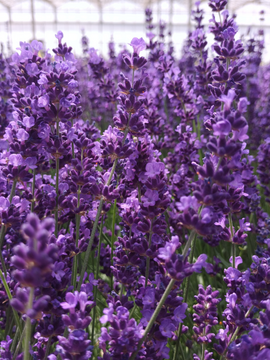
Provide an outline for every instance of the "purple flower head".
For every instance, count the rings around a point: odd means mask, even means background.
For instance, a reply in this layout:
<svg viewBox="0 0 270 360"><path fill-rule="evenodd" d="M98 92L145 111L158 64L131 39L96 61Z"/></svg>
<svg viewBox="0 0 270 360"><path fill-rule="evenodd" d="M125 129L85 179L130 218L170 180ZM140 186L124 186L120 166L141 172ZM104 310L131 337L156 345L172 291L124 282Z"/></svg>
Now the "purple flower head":
<svg viewBox="0 0 270 360"><path fill-rule="evenodd" d="M166 346L167 344L167 342L166 341L161 341L163 342L159 342L156 347L158 350L158 352L156 354L157 357L163 359L168 359L170 358L169 353L170 349Z"/></svg>
<svg viewBox="0 0 270 360"><path fill-rule="evenodd" d="M35 119L32 115L31 117L24 117L23 119L23 123L26 127L26 129L29 129L35 125Z"/></svg>
<svg viewBox="0 0 270 360"><path fill-rule="evenodd" d="M197 260L193 265L193 270L198 273L201 272L202 268L206 266L207 255L206 254L203 254L199 255L199 256Z"/></svg>
<svg viewBox="0 0 270 360"><path fill-rule="evenodd" d="M221 135L226 136L231 132L231 124L228 120L224 119L224 120L219 121L215 124L213 124L214 135L219 136Z"/></svg>
<svg viewBox="0 0 270 360"><path fill-rule="evenodd" d="M157 200L159 200L159 196L158 191L149 189L147 189L144 195L143 197L142 195L142 202L145 207L152 206L154 206Z"/></svg>
<svg viewBox="0 0 270 360"><path fill-rule="evenodd" d="M21 128L21 129L18 130L17 134L17 138L21 143L25 143L26 139L27 141L29 137L29 133L25 131L25 130Z"/></svg>
<svg viewBox="0 0 270 360"><path fill-rule="evenodd" d="M150 162L152 163L147 163L146 167L146 171L145 175L149 177L154 177L159 174L163 171L165 170L165 166L163 162Z"/></svg>
<svg viewBox="0 0 270 360"><path fill-rule="evenodd" d="M62 358L65 359L69 359L86 360L90 358L91 358L91 351L89 350L90 340L87 340L88 336L88 334L83 330L79 329L73 331L69 334L68 338L66 338L62 336L58 336L59 344L56 348L56 351L60 353Z"/></svg>
<svg viewBox="0 0 270 360"><path fill-rule="evenodd" d="M139 39L135 37L136 38L133 38L130 44L133 48L134 53L138 55L140 54L140 52L146 49L146 44L142 37Z"/></svg>
<svg viewBox="0 0 270 360"><path fill-rule="evenodd" d="M10 205L10 204L9 200L2 196L0 198L0 213L2 216L2 211L4 210L6 211Z"/></svg>
<svg viewBox="0 0 270 360"><path fill-rule="evenodd" d="M231 89L229 90L227 95L222 95L221 97L221 101L224 102L224 109L226 110L230 110L232 102L233 102L235 95L235 90L233 89Z"/></svg>
<svg viewBox="0 0 270 360"><path fill-rule="evenodd" d="M250 137L247 135L248 129L248 125L245 126L237 131L235 130L231 131L233 132L233 137L232 139L237 141L238 140L242 142L243 141L244 141Z"/></svg>
<svg viewBox="0 0 270 360"><path fill-rule="evenodd" d="M239 99L238 105L238 109L241 113L245 113L247 110L247 106L251 104L250 103L247 99L246 97L243 97Z"/></svg>
<svg viewBox="0 0 270 360"><path fill-rule="evenodd" d="M38 84L43 85L47 84L48 83L48 79L46 75L45 74L41 74L39 80L38 79Z"/></svg>
<svg viewBox="0 0 270 360"><path fill-rule="evenodd" d="M36 41L38 40L34 40L31 42L31 46L35 53L36 54L38 54L39 51L43 49L43 45L42 42Z"/></svg>
<svg viewBox="0 0 270 360"><path fill-rule="evenodd" d="M165 262L170 260L171 256L175 253L176 249L180 246L179 237L177 236L172 236L172 238L171 242L166 242L165 247L159 249L159 253L158 257L164 260Z"/></svg>
<svg viewBox="0 0 270 360"><path fill-rule="evenodd" d="M195 196L183 196L180 198L180 202L177 202L176 205L178 209L178 210L183 211L187 210L190 208L194 209L196 212L200 206L200 205L197 200Z"/></svg>
<svg viewBox="0 0 270 360"><path fill-rule="evenodd" d="M225 276L224 280L229 284L233 283L238 280L241 275L241 272L239 270L235 268L229 267L229 268L224 270Z"/></svg>
<svg viewBox="0 0 270 360"><path fill-rule="evenodd" d="M243 219L239 219L240 230L243 231L251 231L250 223L249 222L245 222L245 218L241 218Z"/></svg>
<svg viewBox="0 0 270 360"><path fill-rule="evenodd" d="M236 29L233 27L229 27L223 31L222 34L224 39L233 39L236 33L237 33L237 29Z"/></svg>
<svg viewBox="0 0 270 360"><path fill-rule="evenodd" d="M38 167L36 166L37 160L37 158L35 157L29 157L25 159L25 163L30 169L34 169Z"/></svg>
<svg viewBox="0 0 270 360"><path fill-rule="evenodd" d="M68 83L68 85L71 89L75 89L79 86L78 81L77 81L73 79Z"/></svg>
<svg viewBox="0 0 270 360"><path fill-rule="evenodd" d="M61 281L61 278L65 275L65 271L63 270L65 265L63 262L55 262L53 271L52 272L52 276L58 280L59 281Z"/></svg>
<svg viewBox="0 0 270 360"><path fill-rule="evenodd" d="M28 63L25 68L26 68L26 70L29 76L30 75L32 77L39 74L40 70L39 71L38 67L36 63Z"/></svg>
<svg viewBox="0 0 270 360"><path fill-rule="evenodd" d="M80 309L83 313L84 312L87 305L92 305L93 303L93 301L88 301L88 295L84 292L81 291L78 295L78 301L80 305Z"/></svg>
<svg viewBox="0 0 270 360"><path fill-rule="evenodd" d="M67 107L67 108L71 106L72 105L76 105L75 102L76 98L74 94L69 94L67 97L63 97L60 99L60 103L62 107Z"/></svg>
<svg viewBox="0 0 270 360"><path fill-rule="evenodd" d="M15 167L16 167L20 166L24 164L24 161L23 157L19 154L11 154L9 157L9 164L10 164Z"/></svg>
<svg viewBox="0 0 270 360"><path fill-rule="evenodd" d="M145 291L144 298L143 296L143 301L142 301L144 305L146 305L150 306L154 304L155 298L155 289L153 288L147 287Z"/></svg>
<svg viewBox="0 0 270 360"><path fill-rule="evenodd" d="M66 297L66 302L63 302L60 304L62 308L66 310L70 310L75 309L76 306L78 301L78 293L76 290L75 294L74 294L70 292L67 293L65 299Z"/></svg>
<svg viewBox="0 0 270 360"><path fill-rule="evenodd" d="M155 33L149 32L145 34L147 35L146 36L151 40L157 35L153 34Z"/></svg>
<svg viewBox="0 0 270 360"><path fill-rule="evenodd" d="M147 326L154 312L154 310L148 309L144 309L140 312L142 313L142 318L140 324L144 326Z"/></svg>
<svg viewBox="0 0 270 360"><path fill-rule="evenodd" d="M63 37L64 36L62 31L58 31L56 35L55 33L55 36L58 40L59 44L61 44L61 41Z"/></svg>
<svg viewBox="0 0 270 360"><path fill-rule="evenodd" d="M211 223L211 222L213 218L213 211L209 208L204 208L201 213L201 221L203 224L207 224Z"/></svg>
<svg viewBox="0 0 270 360"><path fill-rule="evenodd" d="M96 49L92 48L90 48L88 53L89 53L90 64L91 63L95 65L99 64L101 62L101 58L98 56L97 51Z"/></svg>
<svg viewBox="0 0 270 360"><path fill-rule="evenodd" d="M198 38L203 37L205 34L203 29L202 28L198 28L196 29L195 29L192 33L190 37L190 39L195 40Z"/></svg>
<svg viewBox="0 0 270 360"><path fill-rule="evenodd" d="M12 355L9 349L11 344L13 340L14 339L11 339L9 335L7 335L6 340L2 340L0 344L0 351L1 359L6 360L10 360L12 359Z"/></svg>
<svg viewBox="0 0 270 360"><path fill-rule="evenodd" d="M100 322L103 324L107 323L105 322L109 322L113 321L113 314L114 310L113 305L111 302L109 305L109 308L105 308L103 311L103 315L104 314L100 319Z"/></svg>
<svg viewBox="0 0 270 360"><path fill-rule="evenodd" d="M235 259L235 265L236 269L237 269L239 265L243 263L243 261L241 257L239 256L238 255ZM232 265L233 262L233 257L231 256L229 260ZM231 267L230 269L232 269Z"/></svg>
<svg viewBox="0 0 270 360"><path fill-rule="evenodd" d="M50 100L49 96L47 94L42 96L38 99L38 106L41 107L45 107L49 104Z"/></svg>
<svg viewBox="0 0 270 360"><path fill-rule="evenodd" d="M237 299L237 295L234 293L230 294L226 299L226 300L229 304L232 309L236 306Z"/></svg>
<svg viewBox="0 0 270 360"><path fill-rule="evenodd" d="M174 314L173 318L177 323L181 323L183 322L182 320L186 318L186 317L185 313L188 306L188 304L184 303L180 305L174 310Z"/></svg>
<svg viewBox="0 0 270 360"><path fill-rule="evenodd" d="M176 330L176 326L174 324L171 320L172 319L165 319L161 321L161 325L160 325L159 329L162 335L168 338L171 338L173 336L173 332Z"/></svg>
<svg viewBox="0 0 270 360"><path fill-rule="evenodd" d="M222 341L228 340L228 336L229 328L227 325L225 329L219 329L217 336L216 334L216 339L220 339Z"/></svg>
<svg viewBox="0 0 270 360"><path fill-rule="evenodd" d="M85 311L85 307L88 305L92 305L93 303L92 301L88 301L88 296L85 292L81 292L75 291L75 293L68 292L66 295L66 302L64 302L60 303L61 307L66 310L68 310L71 312L69 313L74 313L76 307L79 302L80 305L80 311L83 312Z"/></svg>

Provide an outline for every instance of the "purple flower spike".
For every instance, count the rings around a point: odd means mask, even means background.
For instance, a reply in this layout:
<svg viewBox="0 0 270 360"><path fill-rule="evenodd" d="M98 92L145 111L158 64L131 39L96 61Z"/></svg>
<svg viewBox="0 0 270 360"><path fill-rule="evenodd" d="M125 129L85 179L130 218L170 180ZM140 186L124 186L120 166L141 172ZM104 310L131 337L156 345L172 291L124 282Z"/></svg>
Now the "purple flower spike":
<svg viewBox="0 0 270 360"><path fill-rule="evenodd" d="M185 313L188 306L188 304L184 303L183 304L178 306L174 311L174 315L173 318L177 323L181 323L183 322L182 320L186 318L186 317Z"/></svg>
<svg viewBox="0 0 270 360"><path fill-rule="evenodd" d="M237 269L239 265L243 263L243 261L241 257L239 256L238 255L235 259L235 266ZM229 260L232 265L233 262L233 257L231 256Z"/></svg>
<svg viewBox="0 0 270 360"><path fill-rule="evenodd" d="M159 200L159 196L158 191L154 190L147 189L147 190L144 195L143 197L142 195L142 201L145 207L150 206L154 206L157 200Z"/></svg>
<svg viewBox="0 0 270 360"><path fill-rule="evenodd" d="M228 95L222 95L221 97L221 101L224 102L224 109L226 110L230 110L232 102L233 102L235 95L235 91L232 89L230 89L228 93Z"/></svg>
<svg viewBox="0 0 270 360"><path fill-rule="evenodd" d="M247 106L251 104L250 103L247 99L246 97L243 97L239 99L238 105L238 109L241 113L245 113L247 110Z"/></svg>
<svg viewBox="0 0 270 360"><path fill-rule="evenodd" d="M168 338L171 338L173 335L173 333L176 329L176 327L173 322L169 319L163 319L159 328L162 335Z"/></svg>
<svg viewBox="0 0 270 360"><path fill-rule="evenodd" d="M179 239L178 236L173 236L171 242L166 242L165 247L159 249L159 253L158 257L166 261L169 261L171 257L175 252L176 250L180 245Z"/></svg>
<svg viewBox="0 0 270 360"><path fill-rule="evenodd" d="M64 36L62 31L58 31L56 35L55 33L55 36L58 40L59 44L61 44L61 41L63 37Z"/></svg>
<svg viewBox="0 0 270 360"><path fill-rule="evenodd" d="M222 120L213 125L214 135L219 136L227 136L231 131L231 125L229 121L225 119L223 120Z"/></svg>
<svg viewBox="0 0 270 360"><path fill-rule="evenodd" d="M142 37L139 39L135 37L136 38L133 38L130 44L133 48L134 53L138 55L140 54L140 52L146 49L146 44Z"/></svg>
<svg viewBox="0 0 270 360"><path fill-rule="evenodd" d="M62 308L65 309L72 310L70 309L75 309L76 306L78 301L78 293L76 290L75 294L74 294L70 292L66 294L66 302L61 303Z"/></svg>

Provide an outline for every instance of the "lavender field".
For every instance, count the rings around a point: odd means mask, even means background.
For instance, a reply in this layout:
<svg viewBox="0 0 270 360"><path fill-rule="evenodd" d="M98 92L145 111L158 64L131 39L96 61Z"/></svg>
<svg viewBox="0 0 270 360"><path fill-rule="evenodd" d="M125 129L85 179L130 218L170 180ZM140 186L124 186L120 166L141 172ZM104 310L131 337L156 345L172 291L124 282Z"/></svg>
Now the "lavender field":
<svg viewBox="0 0 270 360"><path fill-rule="evenodd" d="M153 26L152 10L146 9L146 34L144 38L135 37L118 53L112 40L108 45L108 56L102 58L98 51L90 47L87 36L82 37L83 56L77 58L61 30L56 33L55 49L47 50L40 41L20 42L18 49L9 57L0 54L0 261L0 359L9 360L163 360L270 360L270 65L262 64L264 41L263 31L239 35L236 18L226 10L227 0L210 0L209 5L214 16L206 20L198 2L192 12L193 30L188 36L181 54L176 53L165 23Z"/></svg>

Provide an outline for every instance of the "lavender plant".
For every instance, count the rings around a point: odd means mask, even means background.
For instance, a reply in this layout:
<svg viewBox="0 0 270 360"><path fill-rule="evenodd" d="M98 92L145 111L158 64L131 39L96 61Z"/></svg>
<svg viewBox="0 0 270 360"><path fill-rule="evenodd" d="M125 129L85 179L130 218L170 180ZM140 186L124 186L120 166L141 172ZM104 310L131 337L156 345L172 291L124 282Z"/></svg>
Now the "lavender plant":
<svg viewBox="0 0 270 360"><path fill-rule="evenodd" d="M238 29L235 17L226 10L227 0L210 0L209 5L213 13L208 25L215 42L208 41L204 11L197 2L192 14L195 29L189 33L180 58L176 54L166 24L162 20L156 27L151 9L146 9L146 40L135 37L118 53L113 41L108 44L109 58L103 58L96 49L89 48L89 39L84 35L82 40L83 58L76 57L64 40L61 30L56 35L57 45L52 54L44 50L41 42L20 43L20 48L10 58L0 57L0 135L0 235L1 259L0 272L0 359L77 360L98 359L111 360L190 359L201 360L270 359L269 305L270 281L269 149L268 92L269 66L260 66L263 48L262 31L254 37L235 39Z"/></svg>

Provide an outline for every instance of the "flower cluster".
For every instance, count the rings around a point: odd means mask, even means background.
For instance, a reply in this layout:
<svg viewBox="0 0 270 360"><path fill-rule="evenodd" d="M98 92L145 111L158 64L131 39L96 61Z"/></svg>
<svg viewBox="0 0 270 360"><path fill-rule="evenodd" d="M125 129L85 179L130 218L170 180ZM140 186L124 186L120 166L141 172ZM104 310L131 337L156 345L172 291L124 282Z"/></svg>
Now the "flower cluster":
<svg viewBox="0 0 270 360"><path fill-rule="evenodd" d="M269 359L270 279L270 231L269 208L270 196L269 65L261 66L264 33L239 37L236 19L226 9L228 0L209 0L209 6L213 14L207 27L199 1L195 5L190 18L195 27L189 33L180 58L175 53L170 31L163 20L156 24L151 8L146 9L146 40L136 37L119 52L112 40L108 45L108 57L104 58L95 48L89 48L89 41L84 33L82 40L83 57L75 56L70 46L63 42L64 34L59 30L56 35L56 46L51 53L38 41L23 43L11 57L0 56L0 330L0 359L75 360L138 360L189 359L202 360ZM209 43L208 31L214 35L214 43Z"/></svg>

